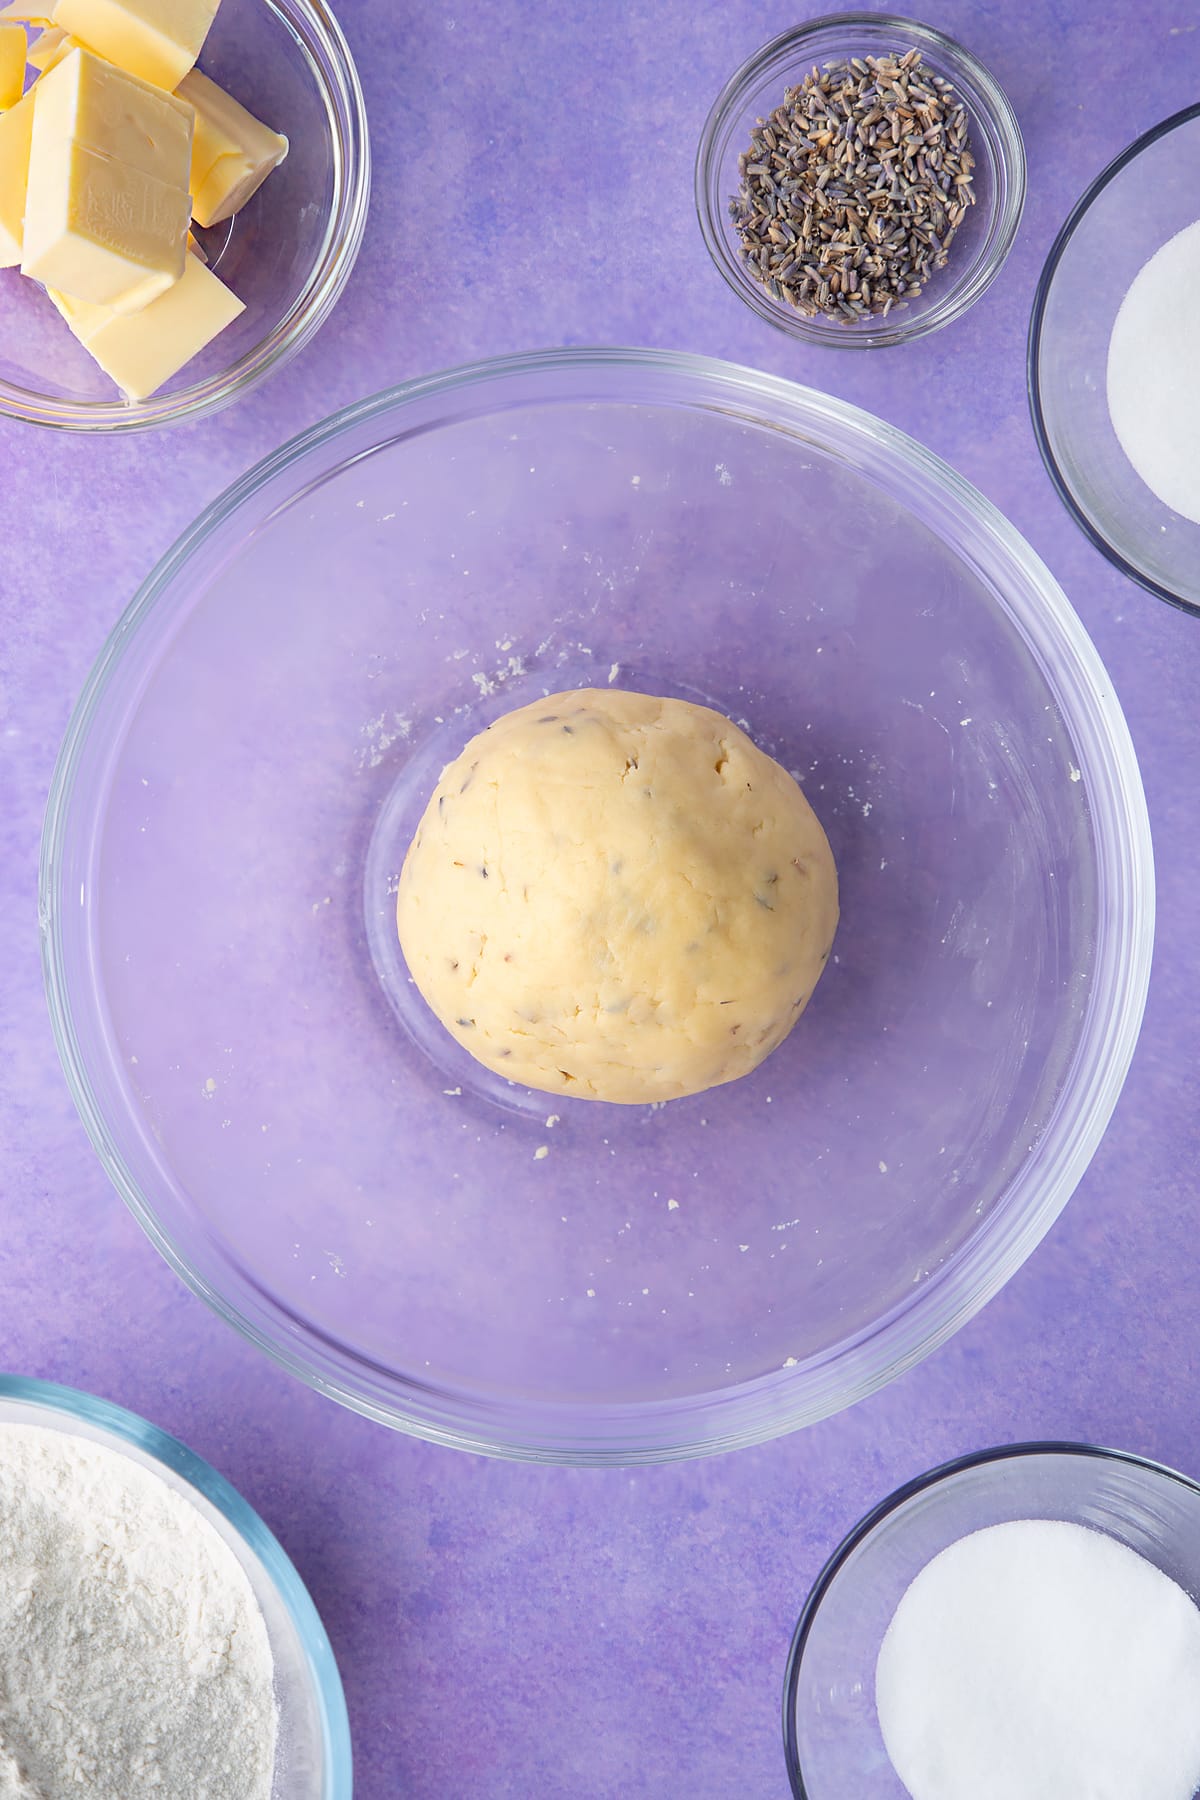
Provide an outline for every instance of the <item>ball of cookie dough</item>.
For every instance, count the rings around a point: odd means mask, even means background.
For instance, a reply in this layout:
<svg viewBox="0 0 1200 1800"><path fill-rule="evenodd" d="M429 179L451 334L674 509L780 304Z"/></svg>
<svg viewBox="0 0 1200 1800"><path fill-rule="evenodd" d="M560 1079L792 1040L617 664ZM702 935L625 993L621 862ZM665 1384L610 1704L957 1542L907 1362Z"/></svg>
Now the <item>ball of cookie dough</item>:
<svg viewBox="0 0 1200 1800"><path fill-rule="evenodd" d="M794 779L725 717L699 704L610 689L584 689L550 696L497 719L444 770L406 856L397 893L400 943L417 988L447 1030L485 1066L517 1083L558 1094L636 1105L689 1095L747 1074L781 1043L803 1012L828 956L838 918L837 875L825 833Z"/></svg>

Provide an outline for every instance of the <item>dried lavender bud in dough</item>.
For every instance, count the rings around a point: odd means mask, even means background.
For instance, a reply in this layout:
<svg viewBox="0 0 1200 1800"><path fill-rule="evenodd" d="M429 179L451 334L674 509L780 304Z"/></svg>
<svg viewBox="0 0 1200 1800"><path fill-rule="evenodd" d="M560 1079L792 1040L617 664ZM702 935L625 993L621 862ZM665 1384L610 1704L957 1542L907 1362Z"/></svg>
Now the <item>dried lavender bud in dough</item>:
<svg viewBox="0 0 1200 1800"><path fill-rule="evenodd" d="M484 1065L515 1082L557 1094L634 1104L690 1095L749 1073L785 1038L805 1007L829 953L838 917L836 871L824 832L794 779L723 715L693 703L608 689L554 695L502 717L473 739L444 771L408 851L399 885L397 920L401 945L416 985L445 1028Z"/></svg>

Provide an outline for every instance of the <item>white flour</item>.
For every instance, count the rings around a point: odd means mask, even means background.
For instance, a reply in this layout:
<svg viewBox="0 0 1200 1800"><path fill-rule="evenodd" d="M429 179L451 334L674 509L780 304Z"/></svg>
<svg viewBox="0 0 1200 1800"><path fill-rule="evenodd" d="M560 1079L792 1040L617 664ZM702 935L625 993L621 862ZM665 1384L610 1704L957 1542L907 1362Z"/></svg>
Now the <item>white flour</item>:
<svg viewBox="0 0 1200 1800"><path fill-rule="evenodd" d="M270 1800L276 1736L272 1657L265 1623L246 1574L218 1534L187 1500L146 1469L89 1440L38 1427L0 1424L0 1800Z"/></svg>

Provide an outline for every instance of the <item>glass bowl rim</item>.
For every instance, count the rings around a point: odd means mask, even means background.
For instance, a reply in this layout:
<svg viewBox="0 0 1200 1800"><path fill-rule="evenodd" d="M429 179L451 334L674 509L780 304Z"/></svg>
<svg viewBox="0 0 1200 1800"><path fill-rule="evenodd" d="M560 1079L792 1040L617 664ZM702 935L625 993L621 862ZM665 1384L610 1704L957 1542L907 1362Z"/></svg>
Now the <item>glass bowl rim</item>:
<svg viewBox="0 0 1200 1800"><path fill-rule="evenodd" d="M321 58L306 57L332 126L336 147L333 197L316 266L285 317L233 366L192 387L131 403L119 398L90 401L64 399L0 379L0 418L71 432L111 435L151 430L166 425L195 422L219 412L247 394L304 348L326 322L347 284L362 245L370 203L371 177L370 137L364 93L349 43L327 0L261 0L291 32L300 18Z"/></svg>
<svg viewBox="0 0 1200 1800"><path fill-rule="evenodd" d="M1143 589L1192 617L1200 617L1200 601L1191 602L1143 571L1119 551L1077 499L1052 448L1043 401L1040 369L1042 332L1050 290L1067 247L1103 190L1147 149L1178 128L1200 118L1200 102L1195 102L1167 117L1134 139L1090 182L1072 208L1054 240L1037 283L1028 329L1026 362L1027 392L1034 434L1043 463L1062 504L1079 529L1108 562Z"/></svg>
<svg viewBox="0 0 1200 1800"><path fill-rule="evenodd" d="M1149 981L1154 915L1153 853L1144 795L1129 730L1098 654L1052 573L1004 516L932 451L858 407L788 380L712 358L680 352L601 347L546 350L484 360L399 384L309 427L252 468L205 508L144 581L97 657L68 723L50 786L41 845L39 907L43 971L53 1032L71 1096L106 1173L154 1245L184 1282L240 1333L312 1386L370 1417L432 1441L520 1460L602 1465L662 1462L763 1442L849 1406L932 1352L994 1295L1044 1236L1078 1184L1110 1118L1136 1044ZM55 900L76 775L86 757L93 714L147 615L211 534L287 470L356 427L403 414L418 400L474 395L478 412L491 384L529 375L556 380L611 369L666 378L680 404L728 412L731 398L776 430L835 432L902 467L913 496L934 495L959 534L959 553L987 549L1023 578L1038 601L1027 643L1046 679L1045 655L1055 650L1059 693L1095 783L1097 877L1109 898L1086 1018L1063 1092L1046 1128L1011 1180L990 1229L969 1240L905 1300L831 1350L729 1389L675 1399L603 1405L524 1401L485 1402L473 1391L436 1386L378 1364L262 1294L226 1257L239 1302L226 1299L176 1251L153 1206L112 1146L76 1037L62 954L63 910ZM1103 1030L1092 1015L1103 1005Z"/></svg>
<svg viewBox="0 0 1200 1800"><path fill-rule="evenodd" d="M352 1749L344 1691L332 1647L316 1606L290 1557L262 1518L233 1484L186 1443L126 1407L69 1385L0 1372L0 1399L36 1407L99 1429L111 1440L114 1453L124 1454L123 1445L139 1450L189 1484L221 1514L268 1577L295 1628L303 1652L308 1681L320 1720L324 1790L331 1800L350 1800L352 1789Z"/></svg>
<svg viewBox="0 0 1200 1800"><path fill-rule="evenodd" d="M1023 214L1027 180L1026 161L1019 121L1006 92L985 64L955 38L928 23L891 13L854 10L826 14L784 30L746 59L722 86L703 124L694 165L694 202L704 244L724 281L743 303L786 336L834 349L867 350L887 348L931 334L963 315L989 287L1007 260ZM731 249L725 228L711 197L708 178L718 139L728 119L744 105L750 86L768 66L788 56L797 62L804 43L820 34L839 29L911 33L920 48L936 50L951 69L961 65L987 101L988 122L999 144L999 161L1009 186L1003 207L993 195L992 217L1000 227L992 250L970 278L950 282L942 299L924 313L907 319L900 313L895 324L883 321L868 334L787 314L746 280Z"/></svg>
<svg viewBox="0 0 1200 1800"><path fill-rule="evenodd" d="M922 1494L974 1468L1039 1456L1051 1456L1117 1463L1167 1478L1200 1498L1200 1483L1179 1471L1148 1457L1083 1442L1060 1440L1031 1440L986 1448L947 1461L903 1483L872 1508L849 1531L823 1565L808 1594L793 1633L786 1662L783 1689L783 1735L787 1770L794 1800L817 1800L805 1783L796 1740L795 1704L803 1655L819 1611L846 1563L886 1520Z"/></svg>

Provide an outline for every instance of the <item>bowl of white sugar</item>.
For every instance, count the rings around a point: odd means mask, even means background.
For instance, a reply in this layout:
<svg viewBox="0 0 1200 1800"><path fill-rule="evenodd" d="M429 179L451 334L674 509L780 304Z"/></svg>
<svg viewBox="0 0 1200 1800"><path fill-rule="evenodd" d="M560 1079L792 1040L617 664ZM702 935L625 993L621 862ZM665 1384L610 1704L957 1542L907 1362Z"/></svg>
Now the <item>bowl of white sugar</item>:
<svg viewBox="0 0 1200 1800"><path fill-rule="evenodd" d="M1117 567L1151 592L1187 611L1200 612L1200 313L1195 299L1200 287L1200 108L1200 103L1177 113L1140 137L1097 177L1072 212L1052 248L1037 291L1029 333L1028 376L1034 427L1044 460L1061 498L1086 535Z"/></svg>
<svg viewBox="0 0 1200 1800"><path fill-rule="evenodd" d="M1193 1800L1200 1787L1200 1485L1138 1456L1081 1445L1033 1442L989 1450L933 1470L896 1491L858 1525L828 1562L804 1608L793 1639L784 1688L784 1745L793 1794L800 1800L842 1800L851 1795L890 1800Z"/></svg>
<svg viewBox="0 0 1200 1800"><path fill-rule="evenodd" d="M177 1800L349 1800L353 1785L347 1714L333 1653L312 1602L282 1547L240 1495L200 1457L141 1418L98 1398L44 1382L0 1375L0 1794L19 1800Z"/></svg>

